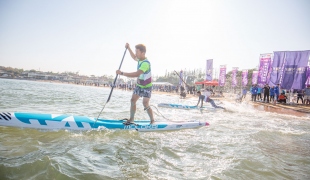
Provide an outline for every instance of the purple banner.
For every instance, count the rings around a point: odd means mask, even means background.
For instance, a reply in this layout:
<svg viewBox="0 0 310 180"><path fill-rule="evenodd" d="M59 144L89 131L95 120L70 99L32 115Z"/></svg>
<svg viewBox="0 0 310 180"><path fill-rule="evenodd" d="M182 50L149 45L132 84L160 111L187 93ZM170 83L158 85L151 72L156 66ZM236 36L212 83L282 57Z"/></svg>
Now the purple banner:
<svg viewBox="0 0 310 180"><path fill-rule="evenodd" d="M273 58L273 54L271 54L271 56L269 68L267 78L267 84L269 84L270 78L272 72Z"/></svg>
<svg viewBox="0 0 310 180"><path fill-rule="evenodd" d="M252 85L257 84L258 78L258 71L253 71L252 78Z"/></svg>
<svg viewBox="0 0 310 180"><path fill-rule="evenodd" d="M268 54L261 54L260 57L260 64L258 76L258 85L260 86L264 86L267 82L267 80L269 69L271 59L271 55L270 53Z"/></svg>
<svg viewBox="0 0 310 180"><path fill-rule="evenodd" d="M219 86L224 86L225 85L226 77L226 65L224 65L220 66L219 83Z"/></svg>
<svg viewBox="0 0 310 180"><path fill-rule="evenodd" d="M233 87L237 86L237 82L238 84L236 76L238 71L238 67L233 67L232 70L232 87Z"/></svg>
<svg viewBox="0 0 310 180"><path fill-rule="evenodd" d="M306 74L307 79L305 84L306 86L310 85L310 66L308 66L307 71L307 76Z"/></svg>
<svg viewBox="0 0 310 180"><path fill-rule="evenodd" d="M280 51L282 52L274 52L273 62L272 64L272 68L269 81L269 86L276 86L277 84L281 84L281 80L283 72L283 67L285 60L285 51Z"/></svg>
<svg viewBox="0 0 310 180"><path fill-rule="evenodd" d="M213 79L213 75L212 77L213 73L213 59L208 59L210 60L206 60L206 76L205 80L210 81L214 80Z"/></svg>
<svg viewBox="0 0 310 180"><path fill-rule="evenodd" d="M243 87L247 86L248 82L248 70L243 70L242 73L242 85Z"/></svg>
<svg viewBox="0 0 310 180"><path fill-rule="evenodd" d="M285 66L284 66L282 83L281 84L281 88L286 89L303 89L305 88L306 76L306 70L309 58L309 53L310 51L287 51L286 54Z"/></svg>
<svg viewBox="0 0 310 180"><path fill-rule="evenodd" d="M305 84L307 80L307 67L309 59L310 54L310 50L306 50L308 51L299 51L294 53L297 53L295 59L297 62L297 68L292 87L292 89L303 89L306 87Z"/></svg>
<svg viewBox="0 0 310 180"><path fill-rule="evenodd" d="M179 86L182 86L183 80L182 81L183 77L183 71L181 70L179 74L180 77L179 82Z"/></svg>

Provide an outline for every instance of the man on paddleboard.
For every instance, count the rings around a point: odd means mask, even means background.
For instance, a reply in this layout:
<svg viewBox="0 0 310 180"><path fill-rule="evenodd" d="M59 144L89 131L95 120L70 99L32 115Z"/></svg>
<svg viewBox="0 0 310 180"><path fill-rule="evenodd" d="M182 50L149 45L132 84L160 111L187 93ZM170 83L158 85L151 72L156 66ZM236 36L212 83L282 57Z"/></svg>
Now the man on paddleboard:
<svg viewBox="0 0 310 180"><path fill-rule="evenodd" d="M215 108L219 108L226 109L220 106L218 106L213 102L215 101L210 98L211 93L207 88L204 93L204 95L202 95L200 91L197 91L197 96L198 94L199 98L198 102L196 106L198 107L198 106L201 101L201 105L200 108L204 107L203 106L203 102L206 101L204 102L208 102Z"/></svg>
<svg viewBox="0 0 310 180"><path fill-rule="evenodd" d="M137 77L137 83L136 87L133 91L132 98L131 97L130 118L125 122L124 123L125 125L129 125L133 123L136 110L136 104L137 100L141 97L143 97L143 102L144 110L146 110L150 118L150 124L153 124L154 122L153 112L149 104L150 98L151 98L152 88L151 66L151 65L147 58L145 57L146 49L145 45L141 44L136 45L135 48L135 52L134 54L127 42L125 46L129 51L131 56L134 60L138 62L137 69L137 71L133 72L123 72L119 70L116 71L117 74L122 75L128 77Z"/></svg>

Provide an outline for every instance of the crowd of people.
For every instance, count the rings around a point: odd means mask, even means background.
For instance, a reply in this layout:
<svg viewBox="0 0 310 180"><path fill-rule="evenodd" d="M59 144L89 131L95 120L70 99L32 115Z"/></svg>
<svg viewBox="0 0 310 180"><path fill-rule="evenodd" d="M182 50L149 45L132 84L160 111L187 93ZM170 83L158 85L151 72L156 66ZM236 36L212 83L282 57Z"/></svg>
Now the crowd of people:
<svg viewBox="0 0 310 180"><path fill-rule="evenodd" d="M305 89L301 90L280 90L280 88L279 83L275 86L270 87L267 83L263 88L255 84L250 89L251 97L251 101L255 102L258 101L268 103L270 102L275 103L291 103L291 102L296 100L297 105L300 101L302 105L303 104L310 105L310 85L308 85ZM247 91L248 90L244 89L242 91L242 97L238 99L242 99L245 98Z"/></svg>

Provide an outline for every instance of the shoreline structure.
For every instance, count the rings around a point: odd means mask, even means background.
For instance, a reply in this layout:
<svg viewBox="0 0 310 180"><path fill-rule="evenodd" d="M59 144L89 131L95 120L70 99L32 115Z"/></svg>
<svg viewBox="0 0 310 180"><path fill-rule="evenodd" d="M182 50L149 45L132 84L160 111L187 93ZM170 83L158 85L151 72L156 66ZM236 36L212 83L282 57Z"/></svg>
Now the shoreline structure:
<svg viewBox="0 0 310 180"><path fill-rule="evenodd" d="M298 116L306 116L310 117L310 106L307 106L303 104L289 103L286 104L278 103L277 104L260 102L261 101L252 102L250 99L250 94L248 94L245 99L242 100L242 103L246 103L261 111L273 112L282 114L286 114ZM215 100L222 101L235 102L236 96L236 94L230 93L225 93L224 91L223 96L225 97L213 97L211 98ZM34 80L37 82L41 82L65 84L69 84L83 86L94 86L92 85L86 85L71 83L58 81L44 80ZM152 91L152 93L157 94L176 96L180 96L179 93L174 92ZM198 97L193 94L187 94L186 98L196 98ZM110 88L110 86L95 86L93 87L104 88ZM115 88L114 90L125 91L119 88ZM20 79L12 79L15 80L22 80ZM131 90L124 90L127 91L133 91ZM2 79L6 79L8 78L4 78ZM27 81L31 81L33 80L29 80Z"/></svg>

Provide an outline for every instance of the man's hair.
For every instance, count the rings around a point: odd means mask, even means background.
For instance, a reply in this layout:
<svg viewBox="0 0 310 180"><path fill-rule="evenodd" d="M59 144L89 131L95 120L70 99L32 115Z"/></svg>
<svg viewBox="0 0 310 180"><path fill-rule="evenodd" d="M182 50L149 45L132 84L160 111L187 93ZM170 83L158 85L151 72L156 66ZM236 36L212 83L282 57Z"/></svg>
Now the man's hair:
<svg viewBox="0 0 310 180"><path fill-rule="evenodd" d="M196 92L200 94L202 92L198 91Z"/></svg>
<svg viewBox="0 0 310 180"><path fill-rule="evenodd" d="M134 47L137 49L139 49L143 54L143 52L146 53L146 46L143 44L139 44Z"/></svg>

